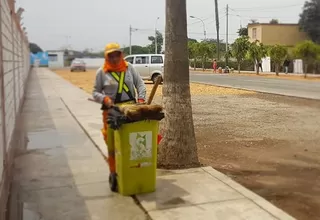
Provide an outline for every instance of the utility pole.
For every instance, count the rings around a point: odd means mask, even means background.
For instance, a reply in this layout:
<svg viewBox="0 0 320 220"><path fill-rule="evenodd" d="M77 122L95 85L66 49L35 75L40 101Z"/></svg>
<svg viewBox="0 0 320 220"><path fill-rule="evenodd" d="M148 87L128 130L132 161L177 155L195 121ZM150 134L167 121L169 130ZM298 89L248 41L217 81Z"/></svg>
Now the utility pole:
<svg viewBox="0 0 320 220"><path fill-rule="evenodd" d="M219 37L220 39L219 34L219 13L218 4L218 0L215 0L215 16L216 24L217 40L217 58L219 62L220 56L220 41Z"/></svg>
<svg viewBox="0 0 320 220"><path fill-rule="evenodd" d="M228 45L228 29L229 23L228 25L229 21L228 23L229 11L229 7L227 3L226 10L226 67L228 64L228 55L229 51L228 48L229 50Z"/></svg>
<svg viewBox="0 0 320 220"><path fill-rule="evenodd" d="M130 24L129 29L129 53L131 56L132 52L132 42L131 44L132 38L132 28Z"/></svg>
<svg viewBox="0 0 320 220"><path fill-rule="evenodd" d="M159 19L159 17L157 17L155 24L155 54L158 54L158 47L157 42L158 44L157 39L157 23Z"/></svg>
<svg viewBox="0 0 320 220"><path fill-rule="evenodd" d="M158 52L157 43L157 29L155 29L155 54L158 54L157 50Z"/></svg>
<svg viewBox="0 0 320 220"><path fill-rule="evenodd" d="M69 39L72 37L67 35L65 36L66 40L66 48L69 49L70 47L69 43Z"/></svg>
<svg viewBox="0 0 320 220"><path fill-rule="evenodd" d="M131 24L129 27L129 52L131 56L132 52L132 33L133 31L137 31L139 29L135 28L132 28Z"/></svg>

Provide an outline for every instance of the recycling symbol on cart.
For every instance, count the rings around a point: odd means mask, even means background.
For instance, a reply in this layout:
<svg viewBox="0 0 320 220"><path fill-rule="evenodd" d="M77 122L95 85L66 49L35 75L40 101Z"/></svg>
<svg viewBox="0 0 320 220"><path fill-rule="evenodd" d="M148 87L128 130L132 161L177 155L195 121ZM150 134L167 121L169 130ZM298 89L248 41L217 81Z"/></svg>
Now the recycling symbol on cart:
<svg viewBox="0 0 320 220"><path fill-rule="evenodd" d="M152 133L151 131L147 131L145 132L140 132L130 133L129 137L129 141L131 149L130 161L131 160L139 160L143 159L152 158Z"/></svg>

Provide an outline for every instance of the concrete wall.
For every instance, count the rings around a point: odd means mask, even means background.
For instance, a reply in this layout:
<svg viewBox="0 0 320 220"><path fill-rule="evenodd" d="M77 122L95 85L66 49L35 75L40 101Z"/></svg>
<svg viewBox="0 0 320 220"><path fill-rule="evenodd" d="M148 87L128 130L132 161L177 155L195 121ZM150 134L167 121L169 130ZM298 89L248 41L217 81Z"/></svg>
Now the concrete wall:
<svg viewBox="0 0 320 220"><path fill-rule="evenodd" d="M82 60L86 63L86 67L89 68L97 68L101 67L104 63L104 58L81 58L81 60Z"/></svg>
<svg viewBox="0 0 320 220"><path fill-rule="evenodd" d="M300 32L299 25L297 24L250 24L248 27L248 33L250 38L250 42L254 40L252 34L254 28L258 29L258 35L257 39L261 42L266 45L274 45L276 44L288 46L290 47L295 45L300 42L308 39L307 34L301 31Z"/></svg>
<svg viewBox="0 0 320 220"><path fill-rule="evenodd" d="M248 27L248 34L250 41L251 42L255 42L253 41L259 40L261 43L262 37L262 26L258 25L252 27ZM256 36L253 35L255 29L256 35Z"/></svg>
<svg viewBox="0 0 320 220"><path fill-rule="evenodd" d="M28 42L20 26L20 21L15 13L14 0L0 0L0 84L0 140L1 144L0 151L0 219L4 219L5 209L11 177L13 160L13 146L19 142L20 143L19 135L15 135L18 127L20 111L24 98L24 93L29 72L30 67L29 54L30 54Z"/></svg>

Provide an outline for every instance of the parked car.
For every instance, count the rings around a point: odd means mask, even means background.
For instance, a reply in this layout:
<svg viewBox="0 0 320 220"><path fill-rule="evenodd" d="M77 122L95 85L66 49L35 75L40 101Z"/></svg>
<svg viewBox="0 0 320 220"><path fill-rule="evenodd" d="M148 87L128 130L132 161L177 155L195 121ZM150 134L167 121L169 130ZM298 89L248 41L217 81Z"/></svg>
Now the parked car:
<svg viewBox="0 0 320 220"><path fill-rule="evenodd" d="M164 55L162 54L136 54L134 55L130 55L125 57L125 60L133 65L139 74L141 75L142 79L147 80L151 80L154 84L156 80L158 76L159 76L163 77L164 59Z"/></svg>
<svg viewBox="0 0 320 220"><path fill-rule="evenodd" d="M86 65L84 61L82 60L76 59L74 60L73 60L71 64L70 69L71 72L76 71L81 71L86 72Z"/></svg>

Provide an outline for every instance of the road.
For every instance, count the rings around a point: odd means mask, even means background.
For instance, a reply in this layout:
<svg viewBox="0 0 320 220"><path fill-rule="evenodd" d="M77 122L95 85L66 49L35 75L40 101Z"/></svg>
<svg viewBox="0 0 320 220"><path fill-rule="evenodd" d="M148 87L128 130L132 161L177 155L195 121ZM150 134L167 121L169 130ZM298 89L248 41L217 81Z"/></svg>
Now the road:
<svg viewBox="0 0 320 220"><path fill-rule="evenodd" d="M275 94L291 96L295 97L315 99L320 100L320 82L312 81L303 81L295 80L279 79L250 76L223 75L209 74L202 74L191 72L191 81L194 82L206 83L214 85L230 87L245 89Z"/></svg>

